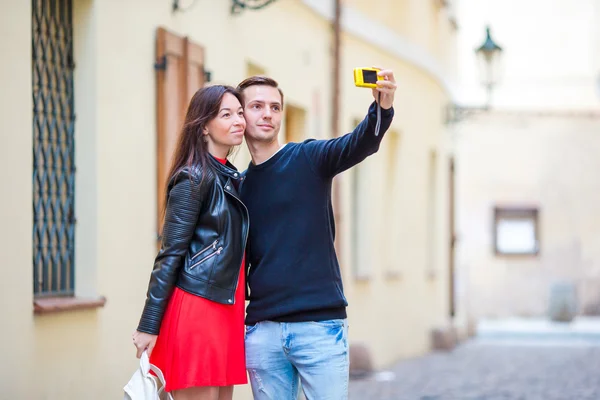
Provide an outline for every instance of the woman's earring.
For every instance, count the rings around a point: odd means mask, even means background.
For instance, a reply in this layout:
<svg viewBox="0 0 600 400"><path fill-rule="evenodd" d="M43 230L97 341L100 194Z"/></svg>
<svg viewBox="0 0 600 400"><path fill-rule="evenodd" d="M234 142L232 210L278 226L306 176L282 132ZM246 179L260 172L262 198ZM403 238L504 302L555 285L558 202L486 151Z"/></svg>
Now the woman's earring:
<svg viewBox="0 0 600 400"><path fill-rule="evenodd" d="M209 135L205 134L202 139L205 143L208 143L208 136Z"/></svg>

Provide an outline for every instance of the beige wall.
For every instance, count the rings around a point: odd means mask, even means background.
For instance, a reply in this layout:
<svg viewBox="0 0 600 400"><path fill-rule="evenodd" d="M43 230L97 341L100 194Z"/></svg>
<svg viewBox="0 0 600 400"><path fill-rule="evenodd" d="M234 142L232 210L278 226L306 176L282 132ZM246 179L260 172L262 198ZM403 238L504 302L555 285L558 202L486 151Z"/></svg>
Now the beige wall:
<svg viewBox="0 0 600 400"><path fill-rule="evenodd" d="M551 285L557 282L574 282L578 287L580 312L588 305L600 303L600 218L597 211L600 200L599 160L597 156L600 151L600 118L574 115L539 115L532 113L498 113L477 117L463 124L458 132L458 159L459 249L458 262L468 284L462 294L468 299L468 311L474 318L491 317L546 315ZM535 206L539 208L539 240L540 254L536 257L498 257L493 254L493 209L494 205Z"/></svg>
<svg viewBox="0 0 600 400"><path fill-rule="evenodd" d="M457 0L448 1L448 6L442 8L443 1L433 0L382 0L378 1L350 0L345 0L344 4L351 8L356 10L372 19L379 21L384 25L408 40L413 45L421 47L434 56L444 67L449 72L454 72L456 60L456 46L455 37L457 30L451 21L454 16L453 5Z"/></svg>
<svg viewBox="0 0 600 400"><path fill-rule="evenodd" d="M31 33L30 25L22 21L29 21L31 13L30 2L21 2L8 6L9 1L4 1L1 6L0 19L1 38L11 38L10 42L3 39L2 46L5 60L11 60L0 64L0 76L2 76L2 90L0 96L0 133L3 144L0 148L1 176L4 187L0 210L0 220L3 228L0 234L4 258L1 268L4 278L0 282L0 318L3 322L0 371L1 380L5 394L17 393L18 388L23 388L23 394L27 397L30 376L24 371L31 371L33 367L32 359L34 336L32 310L32 218L31 207L32 202L31 179L33 171L32 142L31 51L30 53Z"/></svg>
<svg viewBox="0 0 600 400"><path fill-rule="evenodd" d="M32 159L31 46L30 3L3 2L0 6L1 28L5 53L12 63L2 63L1 132L7 145L0 149L3 179L11 194L0 199L4 230L0 237L6 251L4 269L10 279L3 280L0 316L9 321L0 348L4 361L1 371L4 393L17 399L115 398L137 365L130 337L139 317L155 252L155 131L155 107L154 34L160 25L205 47L206 68L212 72L213 82L235 84L245 77L251 62L279 81L285 92L287 102L306 111L304 124L309 137L330 138L330 27L327 21L300 1L281 0L263 10L230 16L228 2L215 2L210 8L200 5L184 13L171 14L170 3L161 0L118 2L76 0L74 13L76 113L76 215L76 295L83 297L107 296L105 308L33 317L32 308L32 232L31 193ZM355 119L363 117L372 98L368 90L354 88L350 72L353 67L377 64L394 68L399 84L394 125L397 152L387 149L389 138L384 139L382 150L363 165L373 192L362 194L373 218L359 223L352 219L352 170L338 178L342 184L342 221L338 230L342 239L342 268L350 309L350 342L365 342L372 350L376 367L386 366L400 357L423 353L428 349L430 328L447 322L447 159L449 150L440 112L448 99L442 83L412 64L352 36L344 35L341 128L350 130ZM350 257L352 228L373 232L361 246L371 263L369 280L357 281L353 275ZM429 195L429 161L432 150L437 156L435 196ZM428 198L435 198L434 210L437 235L428 235ZM234 162L243 170L249 161L247 149L242 148ZM251 398L248 385L237 390L235 399ZM390 183L394 187L391 197L386 188Z"/></svg>

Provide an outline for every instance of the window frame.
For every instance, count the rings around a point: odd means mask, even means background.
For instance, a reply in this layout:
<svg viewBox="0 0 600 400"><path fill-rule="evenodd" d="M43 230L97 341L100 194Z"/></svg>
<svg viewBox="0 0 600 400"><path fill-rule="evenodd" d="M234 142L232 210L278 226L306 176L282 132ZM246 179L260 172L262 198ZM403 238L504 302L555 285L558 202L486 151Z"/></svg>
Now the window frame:
<svg viewBox="0 0 600 400"><path fill-rule="evenodd" d="M492 223L493 248L495 256L500 257L535 257L539 255L540 251L540 246L539 207L535 206L495 206L493 210L493 225ZM499 246L498 226L500 221L505 220L526 220L528 219L532 221L534 229L534 247L527 251L503 251Z"/></svg>

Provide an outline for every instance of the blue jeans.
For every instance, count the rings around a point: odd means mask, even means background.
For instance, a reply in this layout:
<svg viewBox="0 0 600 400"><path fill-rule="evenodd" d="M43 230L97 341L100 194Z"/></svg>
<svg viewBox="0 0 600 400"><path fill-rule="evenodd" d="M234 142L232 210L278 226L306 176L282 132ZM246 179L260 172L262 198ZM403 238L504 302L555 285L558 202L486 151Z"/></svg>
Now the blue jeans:
<svg viewBox="0 0 600 400"><path fill-rule="evenodd" d="M253 394L255 400L297 400L300 381L307 400L344 400L348 399L349 357L347 334L348 326L345 319L327 321L284 323L265 321L246 327L246 362Z"/></svg>

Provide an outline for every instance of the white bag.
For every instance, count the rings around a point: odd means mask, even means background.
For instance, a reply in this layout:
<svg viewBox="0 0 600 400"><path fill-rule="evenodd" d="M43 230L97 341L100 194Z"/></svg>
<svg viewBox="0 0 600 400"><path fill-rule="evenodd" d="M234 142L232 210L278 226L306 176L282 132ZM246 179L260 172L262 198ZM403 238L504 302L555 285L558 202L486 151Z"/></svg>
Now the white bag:
<svg viewBox="0 0 600 400"><path fill-rule="evenodd" d="M150 363L149 358L146 351L144 351L140 359L140 368L135 372L130 380L124 388L124 400L174 400L170 393L164 392L164 388L166 384L164 376L161 370ZM158 385L157 378L150 374L150 370L154 372L158 378L158 380L162 385L159 390Z"/></svg>

